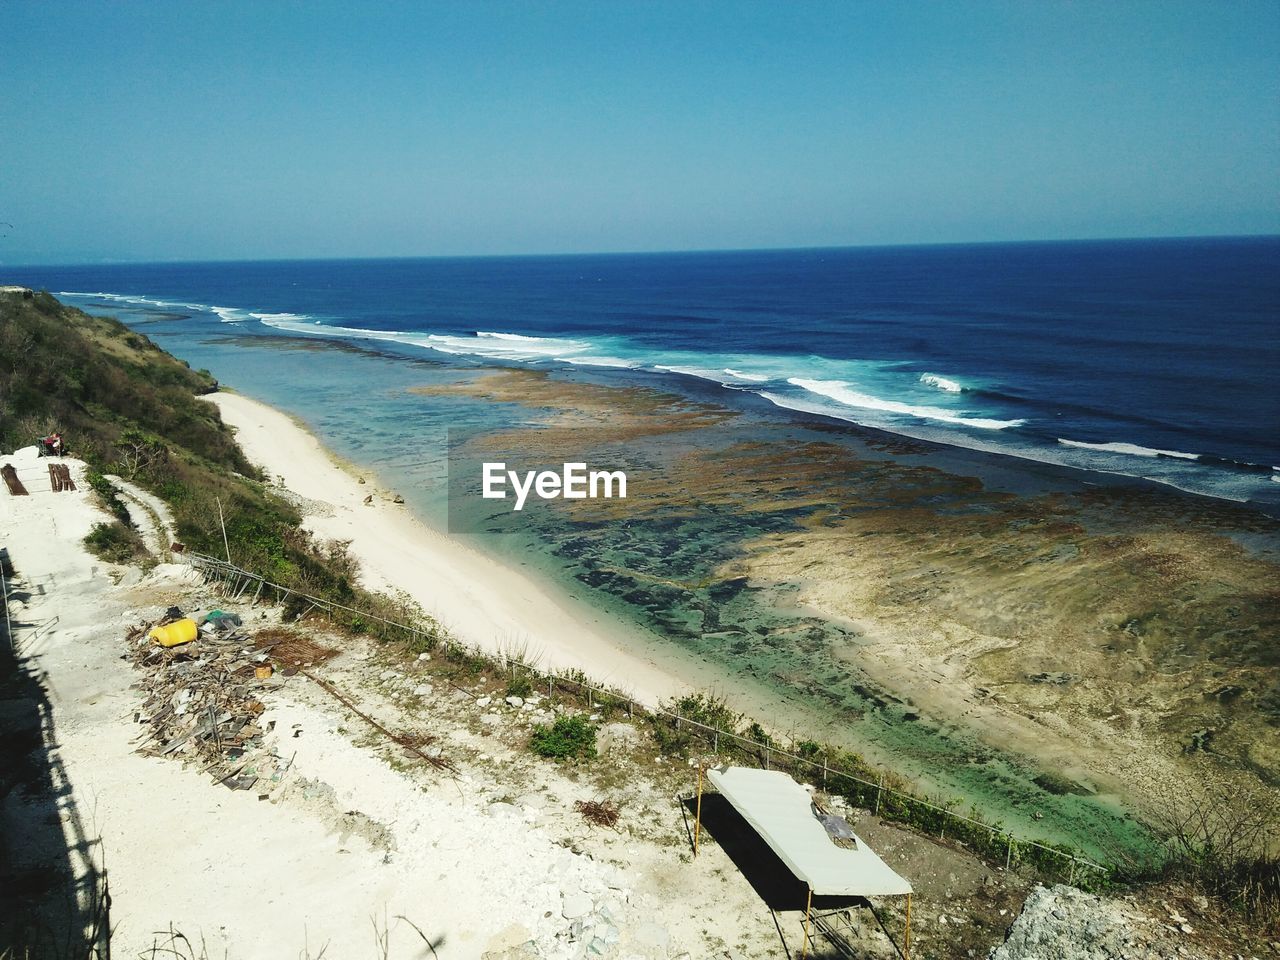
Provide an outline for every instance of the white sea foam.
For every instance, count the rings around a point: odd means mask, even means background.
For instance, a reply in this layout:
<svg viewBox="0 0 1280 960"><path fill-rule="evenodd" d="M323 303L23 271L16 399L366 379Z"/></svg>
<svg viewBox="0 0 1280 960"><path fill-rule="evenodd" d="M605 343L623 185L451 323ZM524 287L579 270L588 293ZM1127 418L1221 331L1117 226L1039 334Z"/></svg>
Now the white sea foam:
<svg viewBox="0 0 1280 960"><path fill-rule="evenodd" d="M485 333L474 337L433 334L426 336L433 350L442 347L449 352L460 353L507 359L552 359L563 354L577 354L589 349L589 344L569 339L530 337L511 334L498 335Z"/></svg>
<svg viewBox="0 0 1280 960"><path fill-rule="evenodd" d="M554 357L558 361L565 362L576 365L605 367L625 369L635 369L640 366L639 362L627 360L621 358L605 356L592 356L590 357Z"/></svg>
<svg viewBox="0 0 1280 960"><path fill-rule="evenodd" d="M1005 420L968 416L943 408L910 404L876 397L855 390L847 382L835 380L816 380L801 378L788 378L788 383L815 394L826 397L842 405L955 424L973 428L989 430L1001 430L1022 425L1025 419Z"/></svg>
<svg viewBox="0 0 1280 960"><path fill-rule="evenodd" d="M1137 456L1150 458L1167 457L1188 460L1198 460L1200 455L1178 451L1149 448L1125 442L1094 443L1058 438L1058 443L1065 446L1101 452Z"/></svg>
<svg viewBox="0 0 1280 960"><path fill-rule="evenodd" d="M99 299L122 303L150 306L162 308L175 308L195 310L210 310L208 306L202 304L170 301L136 295L126 295L104 292L79 292L63 291L55 294L59 297L70 297Z"/></svg>
<svg viewBox="0 0 1280 960"><path fill-rule="evenodd" d="M298 332L356 339L378 340L416 346L451 355L471 355L499 359L522 361L557 359L587 350L589 345L580 341L485 332L474 335L456 335L434 334L417 331L391 331L302 322L303 315L279 314L264 314L258 317L267 326Z"/></svg>
<svg viewBox="0 0 1280 960"><path fill-rule="evenodd" d="M136 295L127 295L105 292L59 292L57 296L64 297L91 298L126 304L165 309L176 309L205 312L216 315L222 323L241 323L251 319L257 319L266 322L270 320L287 320L300 321L309 318L305 315L290 313L255 313L245 309L200 303L171 301Z"/></svg>
<svg viewBox="0 0 1280 960"><path fill-rule="evenodd" d="M768 375L753 374L727 367L725 367L724 372L739 380L754 382L766 382L771 379Z"/></svg>
<svg viewBox="0 0 1280 960"><path fill-rule="evenodd" d="M924 373L919 377L919 381L924 384L931 386L948 393L959 393L965 389L961 384L954 380L930 373Z"/></svg>
<svg viewBox="0 0 1280 960"><path fill-rule="evenodd" d="M497 332L477 331L475 336L479 338L485 338L523 342L544 342L551 341L553 338L548 338L508 333Z"/></svg>
<svg viewBox="0 0 1280 960"><path fill-rule="evenodd" d="M710 381L726 386L724 373L717 369L679 365L654 365L653 369L657 371L682 375Z"/></svg>
<svg viewBox="0 0 1280 960"><path fill-rule="evenodd" d="M307 315L291 313L255 313L249 313L249 317L256 319L265 323L269 321L282 321L287 320L296 322L300 322L309 319Z"/></svg>

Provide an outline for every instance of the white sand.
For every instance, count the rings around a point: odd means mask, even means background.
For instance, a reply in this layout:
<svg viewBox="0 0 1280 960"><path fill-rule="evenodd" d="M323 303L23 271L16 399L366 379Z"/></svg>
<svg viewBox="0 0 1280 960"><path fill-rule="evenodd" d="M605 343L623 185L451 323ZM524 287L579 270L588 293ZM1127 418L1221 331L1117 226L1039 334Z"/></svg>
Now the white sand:
<svg viewBox="0 0 1280 960"><path fill-rule="evenodd" d="M592 677L625 691L647 706L688 689L687 683L624 643L628 632L607 618L575 610L524 575L425 525L405 505L397 504L344 469L314 436L278 410L238 394L219 393L210 395L250 459L274 477L282 477L287 490L330 509L304 511L305 526L324 539L350 541L352 554L359 559L362 578L368 588L405 592L442 623L458 639L492 653L528 650L526 658L552 670L580 669ZM363 502L371 493L375 499L369 506Z"/></svg>

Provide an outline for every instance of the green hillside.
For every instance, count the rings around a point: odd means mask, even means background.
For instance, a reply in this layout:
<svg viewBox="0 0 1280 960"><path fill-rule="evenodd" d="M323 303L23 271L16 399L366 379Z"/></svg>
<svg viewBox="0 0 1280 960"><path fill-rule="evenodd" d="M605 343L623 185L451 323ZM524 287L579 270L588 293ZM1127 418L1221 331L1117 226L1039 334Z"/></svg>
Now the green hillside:
<svg viewBox="0 0 1280 960"><path fill-rule="evenodd" d="M85 460L98 474L117 474L152 491L171 505L180 538L190 550L222 557L224 551L217 504L221 499L232 560L277 582L342 601L372 601L352 586L353 566L340 547L316 544L299 526L297 511L265 487L258 472L245 458L215 406L200 397L219 386L207 371L197 371L116 320L89 316L42 291L32 296L0 292L0 448L10 452L55 430L63 434L69 453ZM137 545L124 526L98 532L98 548L110 559L122 559ZM99 479L94 488L109 501L110 487Z"/></svg>

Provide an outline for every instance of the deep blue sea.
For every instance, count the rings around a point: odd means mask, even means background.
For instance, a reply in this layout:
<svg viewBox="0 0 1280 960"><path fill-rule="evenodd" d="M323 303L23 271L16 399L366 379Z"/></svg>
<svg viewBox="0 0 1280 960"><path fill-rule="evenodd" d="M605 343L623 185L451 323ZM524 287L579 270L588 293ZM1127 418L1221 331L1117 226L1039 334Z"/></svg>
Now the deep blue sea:
<svg viewBox="0 0 1280 960"><path fill-rule="evenodd" d="M627 370L711 381L726 390L755 392L780 407L831 416L918 437L1100 471L1147 477L1198 493L1239 500L1280 501L1280 237L534 257L188 263L6 268L2 279L43 288L93 312L209 329L378 340L424 355L487 358L509 363Z"/></svg>

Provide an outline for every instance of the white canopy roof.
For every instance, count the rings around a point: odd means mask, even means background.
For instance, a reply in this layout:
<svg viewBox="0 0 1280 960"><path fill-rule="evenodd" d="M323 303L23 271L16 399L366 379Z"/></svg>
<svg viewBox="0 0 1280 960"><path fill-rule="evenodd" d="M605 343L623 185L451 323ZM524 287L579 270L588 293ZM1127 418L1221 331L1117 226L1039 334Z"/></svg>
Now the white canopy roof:
<svg viewBox="0 0 1280 960"><path fill-rule="evenodd" d="M712 783L801 881L807 884L815 895L850 896L886 896L911 894L912 886L886 865L860 838L856 838L856 850L839 847L829 838L825 826L814 816L810 794L786 773L752 768L730 767L708 770L708 777Z"/></svg>

